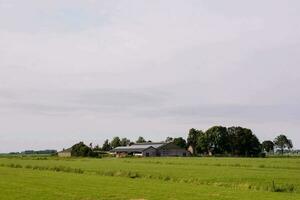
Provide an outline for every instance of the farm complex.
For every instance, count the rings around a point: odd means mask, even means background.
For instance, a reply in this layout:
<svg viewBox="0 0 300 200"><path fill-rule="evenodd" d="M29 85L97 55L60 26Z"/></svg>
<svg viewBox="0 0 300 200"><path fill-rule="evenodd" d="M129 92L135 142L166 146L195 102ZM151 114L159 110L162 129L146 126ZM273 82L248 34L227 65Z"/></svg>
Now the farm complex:
<svg viewBox="0 0 300 200"><path fill-rule="evenodd" d="M149 157L170 156L184 156L184 157L189 155L189 152L183 148L180 147L172 143L160 142L162 143L146 143L134 144L130 146L121 147L117 147L110 151L113 153L118 157L123 157L128 155L139 156Z"/></svg>

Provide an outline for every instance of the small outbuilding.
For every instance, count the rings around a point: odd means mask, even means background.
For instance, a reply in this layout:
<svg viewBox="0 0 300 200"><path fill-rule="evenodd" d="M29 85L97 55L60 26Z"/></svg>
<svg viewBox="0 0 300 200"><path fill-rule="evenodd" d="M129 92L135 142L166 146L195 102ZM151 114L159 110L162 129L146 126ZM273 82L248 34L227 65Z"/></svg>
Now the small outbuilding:
<svg viewBox="0 0 300 200"><path fill-rule="evenodd" d="M71 151L72 153L72 148L67 148L69 149L63 149L62 151L58 152L58 156L61 157L71 157L72 155Z"/></svg>
<svg viewBox="0 0 300 200"><path fill-rule="evenodd" d="M171 156L181 156L181 157L190 155L188 151L187 150L176 145L172 143L169 143L161 142L159 143L139 143L128 146L114 148L114 149L110 151L116 155L116 157L124 157L128 155L138 156L147 157Z"/></svg>

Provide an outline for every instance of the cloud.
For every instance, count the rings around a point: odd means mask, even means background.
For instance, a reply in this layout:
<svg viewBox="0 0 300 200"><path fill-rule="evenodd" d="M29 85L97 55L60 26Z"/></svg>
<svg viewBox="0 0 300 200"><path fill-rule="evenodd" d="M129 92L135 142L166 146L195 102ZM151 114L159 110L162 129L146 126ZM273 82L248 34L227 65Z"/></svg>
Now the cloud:
<svg viewBox="0 0 300 200"><path fill-rule="evenodd" d="M223 2L197 1L91 1L28 1L0 0L0 118L5 121L7 126L0 128L1 137L13 136L16 140L30 131L29 138L35 138L43 131L43 138L54 139L58 133L66 137L71 132L70 137L91 138L95 136L91 132L105 130L106 135L100 136L101 140L115 133L125 132L132 136L136 136L147 129L155 140L171 134L180 135L192 126L206 127L219 123L234 125L236 123L253 128L261 138L272 137L280 130L289 133L300 145L298 133L299 127L299 102L300 98L298 83L300 79L299 59L300 43L300 21L298 12L300 5L298 1L255 1L247 2L229 1ZM96 119L106 123L90 123ZM36 126L35 120L41 122L42 126ZM10 124L23 124L18 127ZM90 134L83 134L87 129ZM4 149L12 149L8 146Z"/></svg>
<svg viewBox="0 0 300 200"><path fill-rule="evenodd" d="M39 90L22 91L16 92L10 92L5 90L1 91L0 102L5 107L10 107L22 112L52 115L58 114L61 115L68 115L76 113L90 113L113 114L125 114L131 111L139 110L163 105L169 95L156 91L146 90L140 91L142 90L108 89L99 89L95 90L73 90L53 91L49 90L45 91Z"/></svg>

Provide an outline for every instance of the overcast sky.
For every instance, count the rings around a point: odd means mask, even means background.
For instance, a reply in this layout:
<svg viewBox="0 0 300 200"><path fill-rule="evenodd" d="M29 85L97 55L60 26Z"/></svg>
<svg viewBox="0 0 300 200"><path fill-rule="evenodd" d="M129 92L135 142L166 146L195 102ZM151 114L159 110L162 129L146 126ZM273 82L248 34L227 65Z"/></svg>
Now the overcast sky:
<svg viewBox="0 0 300 200"><path fill-rule="evenodd" d="M281 133L287 134L294 142L296 147L300 149L300 0L253 0L249 1L173 0L96 0L0 0L0 152L50 148L61 149L81 140L101 145L104 139L115 136L128 137L135 140L139 135L154 141L164 140L168 136L186 136L189 129L193 127L204 130L214 125L250 127L261 140L270 139Z"/></svg>

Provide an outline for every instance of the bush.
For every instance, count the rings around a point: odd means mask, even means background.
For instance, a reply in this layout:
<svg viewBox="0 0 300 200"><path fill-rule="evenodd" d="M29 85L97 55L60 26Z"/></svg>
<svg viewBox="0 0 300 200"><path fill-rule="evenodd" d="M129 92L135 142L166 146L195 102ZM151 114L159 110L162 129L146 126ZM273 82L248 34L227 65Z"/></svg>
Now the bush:
<svg viewBox="0 0 300 200"><path fill-rule="evenodd" d="M81 157L97 157L98 155L97 153L93 152L93 150L82 142L81 142L79 143L78 143L72 146L72 148L71 152L72 156Z"/></svg>
<svg viewBox="0 0 300 200"><path fill-rule="evenodd" d="M273 181L270 189L271 189L272 192L294 192L295 190L295 186L292 184L276 185L274 181Z"/></svg>

